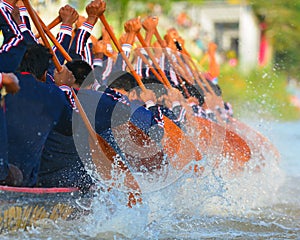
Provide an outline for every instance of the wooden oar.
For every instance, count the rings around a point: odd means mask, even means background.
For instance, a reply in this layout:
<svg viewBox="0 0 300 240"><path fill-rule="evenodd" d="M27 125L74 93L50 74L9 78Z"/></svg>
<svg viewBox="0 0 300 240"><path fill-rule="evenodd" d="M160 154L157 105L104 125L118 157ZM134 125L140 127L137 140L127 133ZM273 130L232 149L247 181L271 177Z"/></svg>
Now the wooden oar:
<svg viewBox="0 0 300 240"><path fill-rule="evenodd" d="M43 22L42 20L36 12L35 13L35 14L43 30L51 41L57 48L68 62L72 61L72 59L67 52L61 45L56 38L49 29ZM56 19L58 19L57 17Z"/></svg>
<svg viewBox="0 0 300 240"><path fill-rule="evenodd" d="M170 158L171 164L177 169L181 169L194 160L200 160L202 157L201 153L196 149L193 143L189 140L178 126L169 119L165 117L164 119L165 127L165 131L163 144L165 152L167 153ZM145 91L146 89L140 77L136 72L134 68L129 60L123 51L117 39L111 29L104 15L99 16L99 17L105 28L109 34L117 49L123 58L127 65L130 71L136 80L142 91Z"/></svg>
<svg viewBox="0 0 300 240"><path fill-rule="evenodd" d="M119 144L120 148L125 154L127 159L132 159L132 165L130 166L136 170L142 167L149 169L156 169L160 168L159 164L160 160L163 160L162 152L158 149L156 145L153 141L151 142L148 136L141 130L136 127L130 122L129 123L118 127L114 129L114 136ZM72 60L68 54L64 49L58 42L46 26L42 23L41 19L39 19L43 28L47 35L52 41L68 62ZM123 142L119 142L120 139L125 139L130 141ZM148 151L146 153L144 147L143 147L146 143ZM128 137L128 134L136 137L131 137L131 141ZM138 155L139 161L135 161ZM135 159L133 165L133 159ZM150 158L150 153L152 154Z"/></svg>
<svg viewBox="0 0 300 240"><path fill-rule="evenodd" d="M60 23L61 23L62 20L60 16L57 16L52 22L47 25L47 29L50 30L55 27ZM38 32L35 36L37 39L40 38L40 34ZM37 16L39 17L38 14Z"/></svg>
<svg viewBox="0 0 300 240"><path fill-rule="evenodd" d="M245 124L232 117L229 116L229 121L227 125L231 130L233 132L238 132L240 136L242 136L245 140L251 151L251 155L259 155L257 158L264 159L263 153L260 148L267 144L269 148L273 153L273 155L276 159L280 159L280 155L276 147L267 138L257 131ZM219 102L218 106L223 108L224 104L220 96L217 96L215 92L210 85L206 79L201 73L196 64L189 55L184 46L181 46L184 53L185 59L192 64L203 84L207 85L207 89L202 88L202 90L213 97L218 104ZM213 103L210 104L213 106Z"/></svg>
<svg viewBox="0 0 300 240"><path fill-rule="evenodd" d="M243 138L237 134L235 129L231 128L230 127L230 131L228 128L226 134L226 138L230 137L233 141L226 141L223 148L228 151L233 150L231 151L232 155L228 155L233 159L239 161L235 161L235 168L238 168L246 162L250 160L253 153L251 149L248 141L246 141L244 135ZM196 80L198 84L201 88L203 92L211 97L206 98L209 102L208 104L211 109L215 109L215 106L218 106L220 108L224 108L224 104L221 96L217 96L215 92L211 86L208 82L203 76L191 58L189 54L183 46L176 44L179 48L178 50L182 52L182 55L188 67L193 71L192 64L195 69L196 73ZM222 121L221 117L217 111L216 116L218 116L219 122L225 127L229 127L226 123ZM205 84L206 88L201 85ZM238 165L237 163L242 163Z"/></svg>
<svg viewBox="0 0 300 240"><path fill-rule="evenodd" d="M130 122L128 123L113 129L115 139L119 145L120 149L125 153L127 160L132 160L130 167L137 171L144 167L147 169L160 169L159 163L163 160L162 152L158 148L156 144L140 129L135 126ZM62 54L68 62L72 60L72 59L64 49L45 25L39 17L39 20L47 35ZM119 162L121 168L125 167L124 170L128 168L124 166ZM105 145L105 148L109 148L110 146ZM147 149L143 146L147 144ZM110 153L112 149L107 153ZM96 155L96 152L92 153ZM137 161L137 157L139 160Z"/></svg>
<svg viewBox="0 0 300 240"><path fill-rule="evenodd" d="M83 109L77 96L72 87L72 95L74 99L80 115L88 131L90 137L93 141L90 141L92 152L94 151L94 154L92 160L101 176L107 179L111 177L110 174L112 168L112 164L115 163L116 152L114 150L101 136L96 133L91 124L86 114ZM58 71L63 70L47 39L38 18L30 4L28 0L23 0L23 2L43 41L45 45L52 53L53 57L53 61ZM118 167L126 173L126 178L125 185L131 189L140 193L140 189L139 185L127 167L122 163L118 161Z"/></svg>
<svg viewBox="0 0 300 240"><path fill-rule="evenodd" d="M199 137L200 141L199 143L202 151L206 151L210 150L213 152L221 152L223 156L230 156L235 162L244 164L243 163L250 160L251 156L251 152L249 147L245 141L235 133L226 129L225 126L219 125L218 124L203 118L196 118L198 133L199 131ZM154 33L159 43L163 46L163 42L156 28L155 33ZM220 149L220 145L222 145L222 149ZM165 52L167 55L168 53L166 50ZM168 58L171 59L171 57Z"/></svg>

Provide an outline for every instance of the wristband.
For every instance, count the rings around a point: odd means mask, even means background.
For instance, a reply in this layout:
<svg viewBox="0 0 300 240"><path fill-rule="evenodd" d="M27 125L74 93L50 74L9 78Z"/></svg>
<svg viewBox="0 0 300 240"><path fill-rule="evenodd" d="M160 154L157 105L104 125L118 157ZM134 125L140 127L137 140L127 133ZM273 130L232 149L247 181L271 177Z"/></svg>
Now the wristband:
<svg viewBox="0 0 300 240"><path fill-rule="evenodd" d="M122 50L125 52L130 52L132 48L132 45L127 43L123 43L125 44L122 44Z"/></svg>
<svg viewBox="0 0 300 240"><path fill-rule="evenodd" d="M70 36L72 35L72 26L70 26L66 24L61 24L60 28L60 32Z"/></svg>
<svg viewBox="0 0 300 240"><path fill-rule="evenodd" d="M87 22L84 22L82 26L79 28L86 31L91 34L92 31L94 26L91 24Z"/></svg>
<svg viewBox="0 0 300 240"><path fill-rule="evenodd" d="M111 53L113 52L113 49L111 44L107 44L107 51Z"/></svg>
<svg viewBox="0 0 300 240"><path fill-rule="evenodd" d="M173 109L178 106L180 106L180 102L179 101L176 101L172 102L172 109Z"/></svg>
<svg viewBox="0 0 300 240"><path fill-rule="evenodd" d="M26 24L24 23L22 23L18 25L19 28L21 32L24 32L28 30Z"/></svg>
<svg viewBox="0 0 300 240"><path fill-rule="evenodd" d="M151 107L155 106L156 104L151 100L149 100L145 102L146 108L149 109Z"/></svg>
<svg viewBox="0 0 300 240"><path fill-rule="evenodd" d="M93 66L98 66L103 67L103 59L98 58L94 58L93 61Z"/></svg>

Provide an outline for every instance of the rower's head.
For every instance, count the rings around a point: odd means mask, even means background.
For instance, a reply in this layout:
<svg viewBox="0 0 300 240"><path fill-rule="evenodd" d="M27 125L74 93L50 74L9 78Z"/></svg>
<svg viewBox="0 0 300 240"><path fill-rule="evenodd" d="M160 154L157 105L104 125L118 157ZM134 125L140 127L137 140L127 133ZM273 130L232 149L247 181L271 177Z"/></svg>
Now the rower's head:
<svg viewBox="0 0 300 240"><path fill-rule="evenodd" d="M150 77L144 77L142 80L146 88L152 90L155 94L157 99L158 99L162 96L167 94L167 91L165 87L157 78L153 76L148 76Z"/></svg>
<svg viewBox="0 0 300 240"><path fill-rule="evenodd" d="M85 88L90 86L94 83L95 79L94 73L92 68L87 62L80 59L76 59L69 62L66 65L68 69L72 72L75 78L75 86L72 87L74 87L81 88L79 87Z"/></svg>
<svg viewBox="0 0 300 240"><path fill-rule="evenodd" d="M44 46L40 44L36 44L28 47L26 51L18 69L21 72L28 72L35 76L37 80L45 82L46 78L46 74L51 62L52 55L47 47Z"/></svg>
<svg viewBox="0 0 300 240"><path fill-rule="evenodd" d="M120 71L122 72L115 72L110 75L108 79L108 87L111 88L112 88L121 93L128 96L134 94L132 93L136 94L137 83L135 79L131 73L124 71Z"/></svg>

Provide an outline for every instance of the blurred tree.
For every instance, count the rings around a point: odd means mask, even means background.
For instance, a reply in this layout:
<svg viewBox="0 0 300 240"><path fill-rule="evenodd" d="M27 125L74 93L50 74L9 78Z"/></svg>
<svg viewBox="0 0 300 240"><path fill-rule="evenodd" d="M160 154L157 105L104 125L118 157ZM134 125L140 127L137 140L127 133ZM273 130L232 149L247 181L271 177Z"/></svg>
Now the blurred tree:
<svg viewBox="0 0 300 240"><path fill-rule="evenodd" d="M115 0L113 1L107 1L107 10L115 12L117 17L118 17L118 26L122 26L125 21L136 16L128 16L128 13L130 9L128 9L130 5L128 4L141 3L148 3L147 5L145 4L145 6L147 6L142 14L149 14L149 10L150 12L152 10L148 7L152 5L158 4L164 9L164 13L167 13L170 9L172 2L182 2L182 0L163 0L165 1L157 0L146 0L148 1L142 0ZM187 2L193 4L200 4L206 1L204 0L187 0L184 2Z"/></svg>
<svg viewBox="0 0 300 240"><path fill-rule="evenodd" d="M300 58L300 1L290 0L275 0L269 1L253 0L248 1L252 6L256 14L261 21L264 21L267 27L266 30L266 34L272 42L274 53L274 65L276 69L288 72L290 76L291 75L295 76L299 74Z"/></svg>

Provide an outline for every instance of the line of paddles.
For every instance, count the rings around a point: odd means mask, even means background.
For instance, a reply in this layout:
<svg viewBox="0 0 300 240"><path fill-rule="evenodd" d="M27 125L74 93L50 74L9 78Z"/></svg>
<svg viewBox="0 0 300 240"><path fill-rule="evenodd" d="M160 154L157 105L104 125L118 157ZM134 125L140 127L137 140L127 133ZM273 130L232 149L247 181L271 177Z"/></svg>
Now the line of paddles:
<svg viewBox="0 0 300 240"><path fill-rule="evenodd" d="M250 127L244 123L234 118L229 116L228 121L226 125L230 130L232 132L238 132L242 137L249 147L252 155L260 155L257 157L261 160L265 160L264 153L261 146L266 146L268 149L268 153L272 152L272 156L277 160L281 157L276 147L271 143L269 139L268 139L259 132ZM198 83L201 79L202 83L199 83L200 88L202 84L205 84L206 88L202 87L203 92L204 92L211 97L207 98L213 101L209 104L213 107L216 103L220 106L221 97L217 96L205 77L203 77L194 61L192 60L184 46L182 46L183 53L183 57L193 65L195 71L200 79L196 79Z"/></svg>
<svg viewBox="0 0 300 240"><path fill-rule="evenodd" d="M78 110L88 131L89 135L89 142L92 154L92 160L97 170L100 174L102 178L107 179L111 179L111 173L112 165L115 161L117 154L113 148L98 134L94 130L76 94L72 88L72 95L75 101ZM45 33L35 12L31 6L28 0L24 0L23 2L30 16L42 39L45 45L52 53L53 61L58 71L62 71L62 68L46 37ZM140 193L141 191L139 185L132 174L124 163L118 161L117 165L119 170L125 172L125 185L132 190ZM60 49L63 47L59 44L55 46ZM55 41L52 43L57 44L57 42ZM51 34L49 30L48 34ZM42 24L44 27L46 25Z"/></svg>
<svg viewBox="0 0 300 240"><path fill-rule="evenodd" d="M120 148L125 155L128 162L130 161L130 168L133 170L138 171L142 169L146 169L150 171L160 168L163 160L163 151L159 148L155 142L150 139L148 135L129 121L128 123L124 124L113 129L113 133L114 137ZM73 60L71 58L65 50L59 43L45 24L42 23L41 19L39 19L44 30L47 35L62 54L68 62ZM106 154L109 156L116 156L113 150L108 143L104 140L102 147L107 150ZM98 159L102 156L97 156L97 151L93 151L94 159ZM52 22L59 23L59 18L57 18ZM102 136L97 135L97 139ZM95 166L101 166L100 163ZM121 162L118 163L121 164Z"/></svg>
<svg viewBox="0 0 300 240"><path fill-rule="evenodd" d="M188 164L193 161L201 160L202 156L198 149L194 145L185 134L173 121L166 117L164 117L164 137L162 142L163 146L164 153L168 155L170 162L175 169L179 170L184 168ZM126 63L130 71L136 80L142 91L145 91L146 89L140 77L136 72L131 63L123 51L118 41L106 20L105 16L103 14L99 17L106 30L110 36L114 44Z"/></svg>
<svg viewBox="0 0 300 240"><path fill-rule="evenodd" d="M144 167L150 171L160 168L160 166L164 158L164 154L168 154L171 165L178 170L182 169L193 160L200 160L202 156L195 147L191 153L191 147L194 146L188 138L184 136L182 131L169 119L164 120L168 122L165 125L165 136L163 141L164 151L162 151L157 146L145 133L130 122L126 125L119 126L113 130L114 136L119 144L118 139L128 140L119 145L122 151L123 150L127 158L136 160L136 158L139 158L139 162L134 164L131 169L138 170ZM74 96L75 102L80 108L80 112L90 134L92 141L90 141L91 149L99 149L99 144L102 150L96 151L92 151L93 157L93 161L98 171L102 174L107 175L111 168L108 168L116 155L114 149L100 136L93 130L82 108L77 96ZM138 185L133 176L126 166L122 162L118 162L121 169L126 172L126 182L128 187L140 192ZM53 43L67 60L71 62L71 59L56 39L42 22L40 18L39 20L44 30ZM101 168L103 164L107 165L107 170L104 174ZM124 133L130 134L124 137ZM103 158L110 161L103 161ZM97 141L94 139L96 135ZM147 146L147 149L142 147ZM58 69L60 68L58 64Z"/></svg>
<svg viewBox="0 0 300 240"><path fill-rule="evenodd" d="M268 139L260 133L253 129L247 125L232 117L229 118L230 121L226 125L227 128L225 141L223 147L222 154L229 156L225 153L230 153L230 156L234 159L238 160L239 158L243 162L249 161L250 157L248 149L250 146L251 155L260 152L259 146L267 144L270 149L275 157L279 160L280 155L278 151ZM182 50L182 54L188 65L193 74L196 81L199 86L206 94L211 95L215 95L211 98L207 97L210 106L213 106L221 101L214 99L218 97L212 92L214 91L210 88L209 90L209 85L206 80L203 76L195 63L191 58L191 57L184 47ZM202 149L209 149L210 146L211 136L205 127L201 132L200 136L200 140L203 141L202 145L203 145ZM61 22L61 18L58 15L47 27L47 29L51 29L57 25ZM162 40L157 30L154 33L159 43L161 44ZM142 56L144 55L137 53L145 63L148 60ZM236 142L228 140L228 136L236 139ZM255 139L249 138L247 133L251 133L250 135ZM151 64L147 63L151 71ZM206 89L201 85L205 83ZM235 131L239 131L239 135L236 134ZM36 34L37 39L40 34ZM165 50L164 45L162 45L163 50ZM244 143L245 141L248 147L246 147ZM165 55L169 52L164 51ZM158 72L153 71L154 75ZM160 78L156 75L155 75L158 79ZM238 144L232 144L234 143L240 143ZM188 64L193 64L191 66ZM241 134L242 138L239 136Z"/></svg>
<svg viewBox="0 0 300 240"><path fill-rule="evenodd" d="M221 151L221 155L230 157L234 161L238 163L242 163L247 162L251 158L251 154L249 146L247 144L239 135L232 131L227 130L224 126L218 124L207 119L202 118L198 117L194 117L193 122L197 133L198 131L198 137L199 145L203 153L207 153L208 150L213 146L212 139L214 139L215 132L221 133L221 137L223 138L221 142L222 146ZM152 67L149 68L156 77L158 73L155 71L157 70L161 76L160 81L162 81L167 88L171 88L171 86L163 71L160 68L160 67L156 61L154 56L145 42L143 38L138 31L137 36L142 46L143 46L151 60L154 65L155 69ZM162 40L157 31L156 32L156 37L159 43L162 44ZM168 54L167 51L164 51L165 54ZM146 63L149 65L149 62ZM224 136L222 136L223 132Z"/></svg>
<svg viewBox="0 0 300 240"><path fill-rule="evenodd" d="M233 131L226 129L224 133L224 129L220 128L225 127L206 119L200 118L196 118L196 127L199 131L199 144L202 152L207 154L214 144L212 142L213 129L220 133L223 133L224 142L222 144L222 156L228 156L237 163L243 163L248 161L251 157L251 153L249 147L245 141L237 134ZM147 51L147 52L155 66L155 70L149 62L139 50L137 50L137 53L144 63L146 63L154 75L163 83L169 88L171 86L169 82L161 78L165 78L164 72L162 72L159 66L151 55L151 52ZM47 27L43 26L44 30L48 36L52 41L56 40L54 36L48 35L50 29L54 27L61 22L61 18L59 16L53 20ZM179 148L168 148L167 152L170 157L174 156L179 150ZM163 46L161 38L156 28L155 34L158 41L163 49L165 54L169 54L168 53ZM145 48L146 46L139 32L137 36L140 41ZM186 56L195 68L195 65L188 54L184 48ZM172 139L171 136L166 136L164 140L165 144L169 143L167 139ZM198 74L198 76L193 75L195 78L199 77L199 72L196 68L193 74ZM147 165L149 159L147 158L143 160L140 162ZM204 89L199 82L199 78L197 82L203 90ZM175 138L172 140L178 142L178 139ZM180 157L185 155L183 151ZM63 48L62 53L66 51ZM178 143L176 144L179 146L182 144ZM158 158L156 157L151 159L153 160ZM35 36L39 37L39 33ZM69 56L66 56L67 61ZM155 71L156 68L159 72ZM156 149L155 145L152 146ZM136 132L135 130L130 132ZM183 166L186 163L182 163ZM153 164L157 166L159 164ZM141 134L144 135L143 131ZM176 151L173 149L177 149Z"/></svg>

